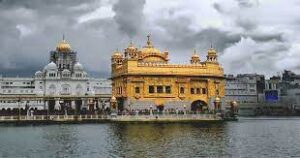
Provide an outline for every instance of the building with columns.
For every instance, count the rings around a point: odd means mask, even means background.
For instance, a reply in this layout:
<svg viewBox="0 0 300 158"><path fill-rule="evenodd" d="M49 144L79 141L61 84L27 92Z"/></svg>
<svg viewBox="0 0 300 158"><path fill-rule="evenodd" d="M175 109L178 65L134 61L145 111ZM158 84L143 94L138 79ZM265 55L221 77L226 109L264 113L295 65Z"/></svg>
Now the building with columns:
<svg viewBox="0 0 300 158"><path fill-rule="evenodd" d="M0 82L1 86L0 91L0 109L4 109L25 108L29 106L39 109L47 109L51 111L55 109L59 109L63 106L66 106L70 108L79 110L83 108L95 108L95 105L103 104L111 96L111 81L103 78L90 78L84 68L83 65L78 62L77 57L77 52L73 50L64 38L56 47L54 51L50 51L49 63L43 69L36 72L33 78L22 78L16 77L14 78L0 77Z"/></svg>
<svg viewBox="0 0 300 158"><path fill-rule="evenodd" d="M208 49L207 55L205 60L201 61L199 56L195 50L188 64L173 64L169 63L168 51L161 52L159 49L155 48L150 39L149 35L145 46L141 48L136 48L131 41L129 45L122 53L118 51L114 52L111 58L111 63L112 71L111 75L112 83L112 97L116 102L116 108L120 111L127 109L141 109L158 108L159 110L168 109L185 109L194 111L223 109L222 103L224 100L224 90L225 84L223 68L219 64L217 60L217 52L212 47Z"/></svg>

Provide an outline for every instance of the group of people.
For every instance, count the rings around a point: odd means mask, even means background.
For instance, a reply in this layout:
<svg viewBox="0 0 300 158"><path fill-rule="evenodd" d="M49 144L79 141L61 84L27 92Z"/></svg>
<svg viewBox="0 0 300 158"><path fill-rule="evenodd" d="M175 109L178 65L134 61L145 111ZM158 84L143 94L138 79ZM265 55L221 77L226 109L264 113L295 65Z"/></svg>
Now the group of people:
<svg viewBox="0 0 300 158"><path fill-rule="evenodd" d="M166 109L160 109L156 108L154 109L150 108L146 108L144 109L126 109L118 112L119 115L149 115L166 114L174 114L183 115L189 113L191 112L185 109L174 108Z"/></svg>
<svg viewBox="0 0 300 158"><path fill-rule="evenodd" d="M41 115L87 115L104 114L108 114L110 113L110 109L109 105L105 104L101 104L99 107L98 104L93 108L82 107L78 108L73 108L69 105L71 104L63 104L58 107L56 107L48 109L39 109L36 107L26 104L25 107L20 108L16 108L10 109L11 108L5 109L0 109L0 116L15 116L20 115L24 116L24 115L28 116Z"/></svg>

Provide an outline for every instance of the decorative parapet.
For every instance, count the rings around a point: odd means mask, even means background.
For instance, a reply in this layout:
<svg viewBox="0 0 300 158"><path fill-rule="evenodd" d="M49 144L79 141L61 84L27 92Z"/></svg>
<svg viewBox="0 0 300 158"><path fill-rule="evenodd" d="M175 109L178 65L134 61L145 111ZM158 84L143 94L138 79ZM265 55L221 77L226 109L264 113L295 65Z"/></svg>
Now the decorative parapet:
<svg viewBox="0 0 300 158"><path fill-rule="evenodd" d="M183 65L181 64L175 64L159 63L144 62L140 62L136 65L139 67L160 67L175 68L207 68L207 67L206 63L194 64Z"/></svg>

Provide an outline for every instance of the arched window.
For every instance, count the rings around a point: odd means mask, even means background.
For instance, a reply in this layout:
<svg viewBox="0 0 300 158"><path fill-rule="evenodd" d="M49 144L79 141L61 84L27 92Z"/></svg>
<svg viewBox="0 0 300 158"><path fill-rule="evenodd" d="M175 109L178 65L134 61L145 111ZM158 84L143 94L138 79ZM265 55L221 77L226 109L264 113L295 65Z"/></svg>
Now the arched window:
<svg viewBox="0 0 300 158"><path fill-rule="evenodd" d="M135 93L140 93L140 87L135 87Z"/></svg>
<svg viewBox="0 0 300 158"><path fill-rule="evenodd" d="M184 87L180 87L180 93L183 94L184 94Z"/></svg>
<svg viewBox="0 0 300 158"><path fill-rule="evenodd" d="M80 73L76 73L76 77L78 78L82 77L82 74Z"/></svg>
<svg viewBox="0 0 300 158"><path fill-rule="evenodd" d="M199 87L198 89L197 87L196 92L198 94L202 93L199 91L201 91Z"/></svg>
<svg viewBox="0 0 300 158"><path fill-rule="evenodd" d="M53 84L49 86L49 93L52 95L54 95L56 91L56 89L55 84L54 86Z"/></svg>
<svg viewBox="0 0 300 158"><path fill-rule="evenodd" d="M55 77L57 75L54 73L49 73L49 75L47 76L51 77Z"/></svg>
<svg viewBox="0 0 300 158"><path fill-rule="evenodd" d="M64 84L63 86L62 84L61 90L61 94L70 94L70 85L66 84Z"/></svg>
<svg viewBox="0 0 300 158"><path fill-rule="evenodd" d="M206 94L206 88L202 88L202 94Z"/></svg>
<svg viewBox="0 0 300 158"><path fill-rule="evenodd" d="M190 91L191 94L194 94L194 88L191 88Z"/></svg>

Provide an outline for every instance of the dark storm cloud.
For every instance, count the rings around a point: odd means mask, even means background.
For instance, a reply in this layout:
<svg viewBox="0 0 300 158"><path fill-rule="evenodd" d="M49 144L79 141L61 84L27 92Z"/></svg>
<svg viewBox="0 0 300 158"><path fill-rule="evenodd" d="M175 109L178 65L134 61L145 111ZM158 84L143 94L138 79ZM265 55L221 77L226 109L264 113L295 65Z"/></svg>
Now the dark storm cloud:
<svg viewBox="0 0 300 158"><path fill-rule="evenodd" d="M137 35L137 34L142 27L144 18L143 11L145 3L145 0L119 0L113 7L114 12L115 10L115 14L114 18L118 25L120 30L121 31L126 34L131 38Z"/></svg>
<svg viewBox="0 0 300 158"><path fill-rule="evenodd" d="M273 33L271 34L249 34L248 36L252 38L253 40L263 42L274 40L281 41L279 42L284 42L284 40L282 36L282 33Z"/></svg>
<svg viewBox="0 0 300 158"><path fill-rule="evenodd" d="M24 0L20 1L14 0L2 0L0 3L0 32L1 36L0 41L0 74L14 75L20 75L31 76L33 72L42 69L44 65L48 63L48 52L54 49L56 43L60 40L63 33L70 34L74 31L72 26L76 25L76 17L93 9L94 0L88 1L69 0L63 1L49 0L45 1L33 0ZM89 4L92 6L78 9L74 8L79 6Z"/></svg>
<svg viewBox="0 0 300 158"><path fill-rule="evenodd" d="M72 7L77 6L84 3L92 3L96 1L94 0L51 0L45 0L47 1L39 0L1 0L0 2L0 6L3 8L15 8L22 7L30 9L35 9L39 10L42 9L46 11L47 13L50 12L55 13L55 11L65 12L63 11ZM92 6L88 8L86 9L89 9L93 8ZM56 10L51 10L54 9Z"/></svg>
<svg viewBox="0 0 300 158"><path fill-rule="evenodd" d="M238 27L239 26L243 28L248 31L251 30L255 30L253 29L257 28L257 22L253 21L249 19L243 18L237 18L237 20L235 21Z"/></svg>
<svg viewBox="0 0 300 158"><path fill-rule="evenodd" d="M222 7L221 7L219 3L214 3L213 6L214 9L220 13L224 13L224 11Z"/></svg>
<svg viewBox="0 0 300 158"><path fill-rule="evenodd" d="M197 48L201 50L205 50L210 47L211 43L219 51L223 51L226 47L230 46L230 45L239 41L241 36L237 34L231 34L230 32L224 31L214 28L209 28L203 29L199 31L195 31L189 28L192 24L192 20L186 17L180 17L172 20L167 20L159 21L158 23L161 27L165 29L170 40L169 41L165 41L167 46L172 48L176 48L180 50L187 49L192 49Z"/></svg>
<svg viewBox="0 0 300 158"><path fill-rule="evenodd" d="M195 35L194 37L196 41L206 41L206 44L204 45L210 45L210 41L213 45L215 49L216 48L217 50L222 52L225 48L230 46L230 45L239 41L241 37L237 34L231 34L230 32L218 30L217 29L209 28L210 29L205 29Z"/></svg>
<svg viewBox="0 0 300 158"><path fill-rule="evenodd" d="M274 68L280 59L290 57L298 60L297 53L291 53L292 45L297 43L299 25L296 20L300 18L294 13L289 16L281 16L281 13L288 13L295 5L290 4L284 7L275 8L270 0L264 7L263 1L253 0L234 0L205 2L187 1L125 0L62 0L0 0L0 74L15 74L32 76L35 70L40 70L48 63L49 51L55 49L56 44L60 41L63 33L65 33L67 41L71 44L72 48L78 52L78 59L89 72L107 77L110 73L110 56L115 49L123 50L131 40L139 47L145 44L147 34L151 33L152 41L157 48L170 50L170 58L174 61L188 58L194 47L204 56L211 43L218 50L220 62L224 65L225 71L234 69L230 63L237 63L242 72L259 69L270 72L271 67L264 63L272 63ZM289 61L297 63L289 66L293 68L298 66L297 61ZM294 52L299 52L298 47L294 46ZM290 54L283 57L283 53ZM234 53L235 58L231 58Z"/></svg>
<svg viewBox="0 0 300 158"><path fill-rule="evenodd" d="M258 6L259 5L258 0L235 0L237 1L239 6L242 8L250 8L256 6Z"/></svg>

